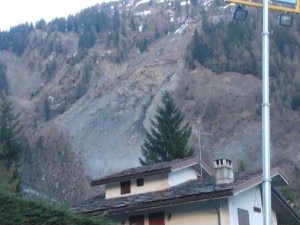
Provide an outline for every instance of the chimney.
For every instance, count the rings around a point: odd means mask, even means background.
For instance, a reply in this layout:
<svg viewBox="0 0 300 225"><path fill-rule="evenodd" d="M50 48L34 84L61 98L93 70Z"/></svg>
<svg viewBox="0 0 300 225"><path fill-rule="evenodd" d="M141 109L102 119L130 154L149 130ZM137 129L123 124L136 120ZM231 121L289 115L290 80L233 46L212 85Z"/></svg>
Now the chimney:
<svg viewBox="0 0 300 225"><path fill-rule="evenodd" d="M217 184L225 184L232 183L234 180L234 178L232 164L231 160L223 158L223 159L214 160L215 175L216 183Z"/></svg>

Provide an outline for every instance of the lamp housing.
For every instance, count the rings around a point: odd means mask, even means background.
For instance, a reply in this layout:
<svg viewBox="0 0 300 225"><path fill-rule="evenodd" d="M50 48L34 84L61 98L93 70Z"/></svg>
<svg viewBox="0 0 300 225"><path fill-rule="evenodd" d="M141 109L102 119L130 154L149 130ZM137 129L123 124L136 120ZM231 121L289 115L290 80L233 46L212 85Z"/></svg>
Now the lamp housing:
<svg viewBox="0 0 300 225"><path fill-rule="evenodd" d="M238 5L235 10L233 15L233 19L236 20L241 21L245 21L247 17L248 13L248 10L245 10L242 6Z"/></svg>
<svg viewBox="0 0 300 225"><path fill-rule="evenodd" d="M279 25L287 27L291 27L292 25L293 18L292 15L291 15L287 13L281 13L279 17Z"/></svg>

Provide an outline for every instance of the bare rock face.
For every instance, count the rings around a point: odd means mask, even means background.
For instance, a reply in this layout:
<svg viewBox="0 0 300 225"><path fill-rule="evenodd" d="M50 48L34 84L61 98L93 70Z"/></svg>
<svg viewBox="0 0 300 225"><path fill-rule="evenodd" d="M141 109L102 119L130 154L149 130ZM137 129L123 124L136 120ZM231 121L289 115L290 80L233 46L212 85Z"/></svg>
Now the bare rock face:
<svg viewBox="0 0 300 225"><path fill-rule="evenodd" d="M185 45L178 44L179 48L173 48L167 45L168 39L164 39L151 46L151 50L143 54L135 57L121 65L114 64L104 61L99 62L96 69L101 70L101 75L89 89L87 94L83 97L67 111L55 119L55 122L61 126L69 132L74 151L80 155L83 159L87 176L91 178L97 178L122 169L139 165L140 147L144 138L144 129L149 126L149 118L155 114L156 106L160 103L161 93L164 90L171 90L176 91L181 73L181 71L184 67L184 62L181 57L184 52ZM178 37L174 34L173 39L174 44L188 38L188 36Z"/></svg>
<svg viewBox="0 0 300 225"><path fill-rule="evenodd" d="M195 69L189 70L186 66L186 49L192 38L194 29L201 26L201 21L186 21L176 30L152 42L144 53L140 53L136 48L130 49L127 60L117 64L111 60L113 50L98 43L83 54L77 50L78 35L73 33L62 34L56 31L49 36L41 31L35 31L31 34L30 45L21 57L5 51L0 52L0 60L5 63L11 98L22 115L29 138L36 137L48 127L52 126L64 133L78 161L82 162L83 173L89 180L98 178L123 169L139 165L140 147L144 139L145 130L150 126L149 119L155 115L155 110L160 103L162 91L168 90L172 92L177 103L185 114L186 121L194 128L191 143L198 151L199 132L210 134L201 136L202 157L211 167L214 159L223 158L231 159L236 171L242 163L246 170L252 171L261 169L261 80L255 76L232 73L217 74L195 62ZM295 183L295 188L298 183L296 175L299 171L299 155L297 151L299 144L299 114L295 112L286 112L282 114L280 105L271 105L271 135L272 165L282 167ZM43 49L47 42L60 43L63 47L63 52L47 54ZM45 106L46 102L52 112L45 117ZM88 82L84 83L83 79L88 73Z"/></svg>

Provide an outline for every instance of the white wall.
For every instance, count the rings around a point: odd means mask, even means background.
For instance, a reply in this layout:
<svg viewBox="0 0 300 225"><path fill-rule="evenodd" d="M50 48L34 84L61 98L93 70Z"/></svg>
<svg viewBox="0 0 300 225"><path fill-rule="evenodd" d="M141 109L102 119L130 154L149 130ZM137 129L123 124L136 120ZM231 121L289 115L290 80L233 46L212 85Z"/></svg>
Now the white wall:
<svg viewBox="0 0 300 225"><path fill-rule="evenodd" d="M138 194L156 191L164 190L170 187L174 186L192 179L197 179L197 173L193 168L189 167L181 169L175 171L168 174L163 174L155 175L147 177L144 177L144 186L140 186L138 187L136 183L136 179L132 179L131 182L131 193L125 194L121 196L123 196ZM115 182L117 183L111 183L106 185L105 198L110 198L121 197L120 182Z"/></svg>
<svg viewBox="0 0 300 225"><path fill-rule="evenodd" d="M113 198L121 195L120 192L121 194L120 188L120 184L119 182L117 183L110 183L105 185L105 197L106 199L111 198Z"/></svg>
<svg viewBox="0 0 300 225"><path fill-rule="evenodd" d="M131 191L130 193L121 195L121 193L120 182L112 183L106 185L105 190L105 198L112 198L137 194L151 192L155 191L164 190L168 188L168 177L167 173L162 175L157 175L146 177L144 179L144 186L137 186L136 179L132 179L131 182Z"/></svg>
<svg viewBox="0 0 300 225"><path fill-rule="evenodd" d="M272 225L277 225L277 217L276 213L272 210L272 220L271 218Z"/></svg>
<svg viewBox="0 0 300 225"><path fill-rule="evenodd" d="M202 224L207 225L218 225L218 214L215 206L219 208L221 213L221 211L226 211L226 209L221 209L218 207L229 205L225 203L226 199L214 201L214 206L211 201L201 202L196 202L183 205L172 206L159 209L155 209L133 213L126 214L122 215L114 216L110 217L118 224L121 224L121 221L125 221L125 225L129 225L129 216L135 215L139 215L143 214L145 219L144 225L149 225L148 214L155 212L165 212L165 225L198 225ZM230 225L229 223L221 221L221 225ZM170 214L171 218L169 220L167 215Z"/></svg>
<svg viewBox="0 0 300 225"><path fill-rule="evenodd" d="M260 187L256 186L235 196L229 197L229 202L230 224L233 225L238 225L238 208L249 211L249 215L250 225L263 225L263 215L261 197ZM252 207L257 207L261 209L260 213L254 211Z"/></svg>
<svg viewBox="0 0 300 225"><path fill-rule="evenodd" d="M196 170L190 167L186 167L188 168L185 168L169 173L169 187L172 187L184 182L189 181L187 180L197 179L197 175Z"/></svg>

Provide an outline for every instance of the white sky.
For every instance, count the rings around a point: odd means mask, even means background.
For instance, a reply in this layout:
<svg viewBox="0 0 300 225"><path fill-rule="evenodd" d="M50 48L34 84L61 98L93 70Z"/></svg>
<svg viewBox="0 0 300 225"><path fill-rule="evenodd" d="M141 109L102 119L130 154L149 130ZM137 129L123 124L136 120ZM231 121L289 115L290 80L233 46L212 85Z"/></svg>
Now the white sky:
<svg viewBox="0 0 300 225"><path fill-rule="evenodd" d="M38 21L43 18L47 22L48 22L57 17L66 17L71 14L75 14L83 9L108 0L2 0L0 4L0 30L3 31L8 30L11 26L15 26L21 23L29 22L33 22L33 26Z"/></svg>

